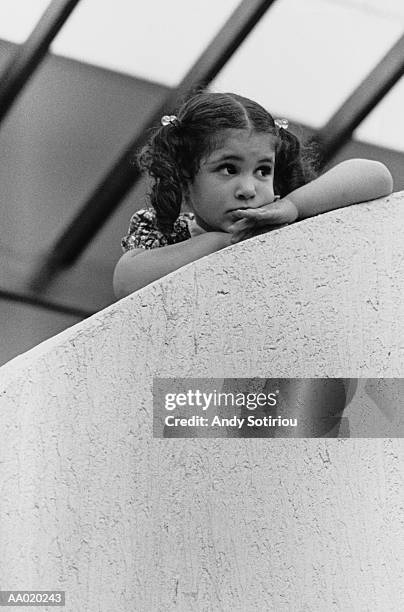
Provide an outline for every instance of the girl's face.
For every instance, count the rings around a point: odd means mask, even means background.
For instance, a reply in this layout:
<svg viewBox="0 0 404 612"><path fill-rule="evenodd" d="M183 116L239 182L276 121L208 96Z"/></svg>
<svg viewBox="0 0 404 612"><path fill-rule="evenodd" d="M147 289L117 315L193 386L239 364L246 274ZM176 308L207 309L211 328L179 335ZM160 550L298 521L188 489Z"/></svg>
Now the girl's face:
<svg viewBox="0 0 404 612"><path fill-rule="evenodd" d="M232 214L236 209L257 208L273 202L275 198L273 185L275 161L275 139L269 134L258 133L245 130L229 130L228 134L219 147L201 161L200 168L193 181L189 183L188 203L195 216L196 222L204 229L208 231L227 231L234 221Z"/></svg>

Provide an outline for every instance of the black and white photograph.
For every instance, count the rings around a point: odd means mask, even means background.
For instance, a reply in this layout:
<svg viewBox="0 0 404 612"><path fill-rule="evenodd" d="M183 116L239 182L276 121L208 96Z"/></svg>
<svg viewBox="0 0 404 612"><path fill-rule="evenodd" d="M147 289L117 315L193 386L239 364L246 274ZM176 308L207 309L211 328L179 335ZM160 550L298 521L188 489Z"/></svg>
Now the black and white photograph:
<svg viewBox="0 0 404 612"><path fill-rule="evenodd" d="M399 0L113 0L0 0L0 607L83 612L395 612L404 608L403 501L404 446L404 4Z"/></svg>

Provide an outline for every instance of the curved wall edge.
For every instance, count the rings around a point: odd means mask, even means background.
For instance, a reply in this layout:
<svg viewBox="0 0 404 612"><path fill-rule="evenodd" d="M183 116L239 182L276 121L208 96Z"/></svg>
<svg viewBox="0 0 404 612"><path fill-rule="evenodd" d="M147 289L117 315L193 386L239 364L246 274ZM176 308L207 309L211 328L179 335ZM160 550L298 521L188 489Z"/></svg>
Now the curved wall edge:
<svg viewBox="0 0 404 612"><path fill-rule="evenodd" d="M66 611L130 610L273 609L351 609L396 610L404 603L400 519L404 446L395 435L404 417L381 410L364 391L347 409L352 432L359 431L370 439L230 440L216 439L152 439L152 383L154 377L234 378L257 377L358 377L360 389L369 378L404 378L403 248L404 192L319 216L230 247L178 270L39 345L0 368L0 458L2 490L0 513L0 571L3 589L66 590ZM371 439L375 431L387 432L383 438Z"/></svg>

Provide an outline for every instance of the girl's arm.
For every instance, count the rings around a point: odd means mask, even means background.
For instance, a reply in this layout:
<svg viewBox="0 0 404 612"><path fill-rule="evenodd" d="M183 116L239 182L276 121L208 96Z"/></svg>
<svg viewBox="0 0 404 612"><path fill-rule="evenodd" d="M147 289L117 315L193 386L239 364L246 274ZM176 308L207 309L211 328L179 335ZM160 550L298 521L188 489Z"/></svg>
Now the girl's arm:
<svg viewBox="0 0 404 612"><path fill-rule="evenodd" d="M230 245L232 236L229 232L208 232L179 243L153 249L133 249L126 252L119 260L114 270L113 285L115 296L120 299L185 265Z"/></svg>
<svg viewBox="0 0 404 612"><path fill-rule="evenodd" d="M381 162L362 159L351 159L340 163L313 181L288 194L287 199L294 203L298 212L298 219L303 219L349 205L379 198L390 194L393 189L393 179L388 169Z"/></svg>
<svg viewBox="0 0 404 612"><path fill-rule="evenodd" d="M280 225L290 223L336 209L357 203L376 199L390 194L393 189L393 179L387 167L379 161L360 159L352 159L342 162L309 183L295 190L282 199L255 209L238 210L233 213L235 221L231 229L234 243L256 234L256 230L265 228L274 229Z"/></svg>

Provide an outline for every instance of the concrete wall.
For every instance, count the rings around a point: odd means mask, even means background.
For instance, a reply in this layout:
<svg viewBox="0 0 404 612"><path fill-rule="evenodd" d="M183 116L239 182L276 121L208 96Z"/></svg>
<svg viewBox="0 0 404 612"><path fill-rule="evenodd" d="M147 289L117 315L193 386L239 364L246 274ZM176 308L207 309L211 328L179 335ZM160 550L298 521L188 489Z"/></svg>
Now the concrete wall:
<svg viewBox="0 0 404 612"><path fill-rule="evenodd" d="M346 377L351 378L404 377L403 249L404 199L404 192L377 202L363 204L310 219L242 243L194 263L124 299L1 367L1 476L0 571L3 589L65 589L67 611L235 610L351 610L394 611L403 608L402 501L403 445L395 436L402 426L402 414L388 415L363 401L348 408L352 436L384 433L385 439L218 440L152 439L152 377Z"/></svg>

